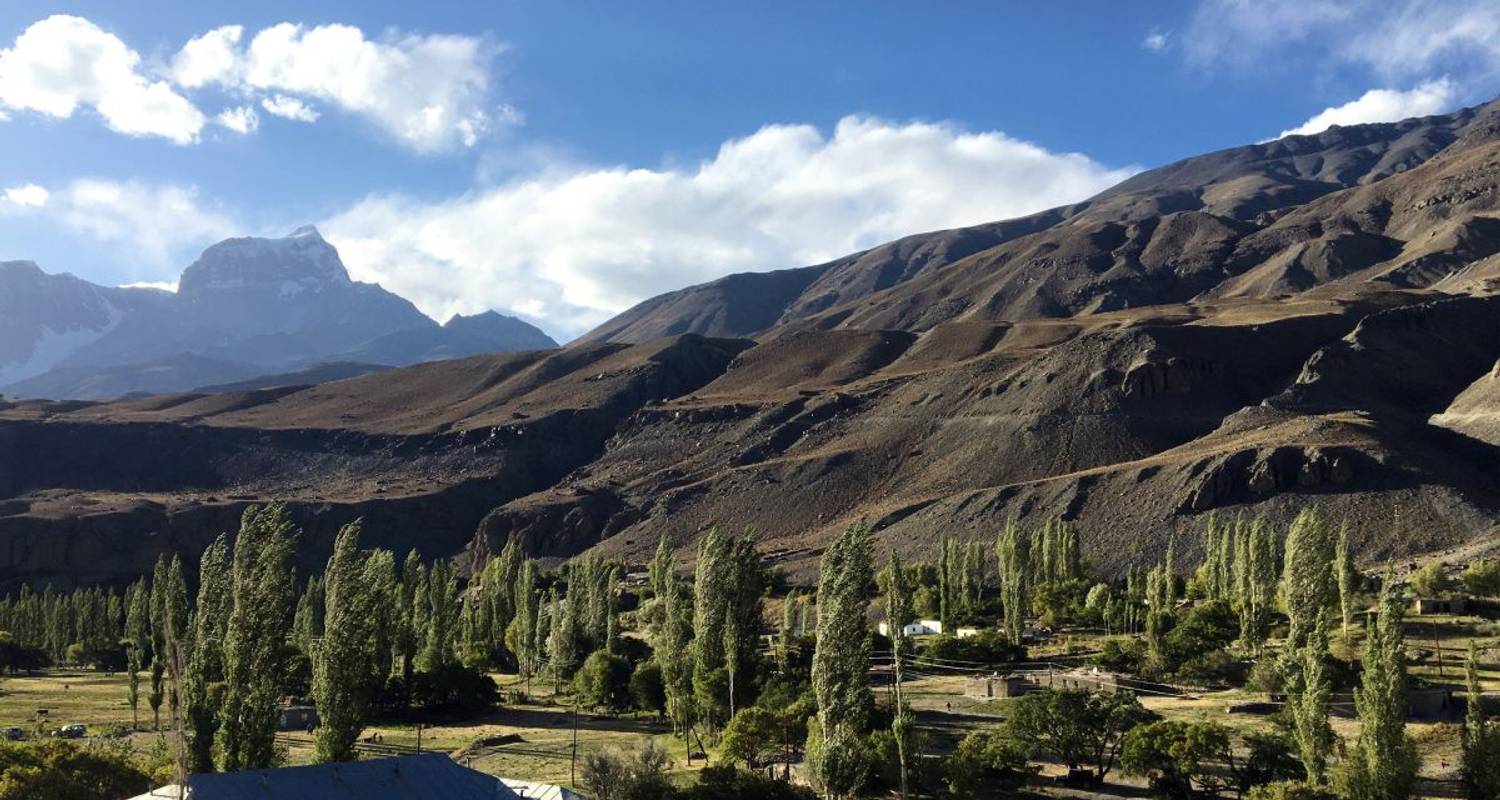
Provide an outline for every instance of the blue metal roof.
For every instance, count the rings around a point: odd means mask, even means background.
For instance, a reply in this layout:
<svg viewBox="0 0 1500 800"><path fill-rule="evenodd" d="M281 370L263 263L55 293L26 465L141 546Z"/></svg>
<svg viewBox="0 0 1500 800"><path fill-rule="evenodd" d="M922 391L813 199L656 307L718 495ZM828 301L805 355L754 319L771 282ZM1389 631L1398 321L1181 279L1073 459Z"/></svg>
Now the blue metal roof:
<svg viewBox="0 0 1500 800"><path fill-rule="evenodd" d="M350 762L227 773L201 773L188 776L191 800L397 800L517 800L518 796L494 777L459 765L442 753L424 754Z"/></svg>

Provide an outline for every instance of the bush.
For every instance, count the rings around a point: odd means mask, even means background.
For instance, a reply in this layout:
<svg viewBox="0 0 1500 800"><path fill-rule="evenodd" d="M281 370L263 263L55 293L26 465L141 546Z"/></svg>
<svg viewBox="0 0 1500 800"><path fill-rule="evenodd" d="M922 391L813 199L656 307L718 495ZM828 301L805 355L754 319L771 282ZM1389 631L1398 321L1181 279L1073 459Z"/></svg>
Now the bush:
<svg viewBox="0 0 1500 800"><path fill-rule="evenodd" d="M933 638L926 646L924 654L930 658L988 664L1018 661L1026 659L1026 650L1023 645L1012 644L1004 634L996 630L984 630L973 636L962 639L944 634Z"/></svg>
<svg viewBox="0 0 1500 800"><path fill-rule="evenodd" d="M1446 574L1445 566L1442 562L1434 561L1428 563L1411 574L1409 578L1410 584L1417 595L1423 597L1437 597L1445 594L1452 588L1452 584Z"/></svg>
<svg viewBox="0 0 1500 800"><path fill-rule="evenodd" d="M611 750L590 752L583 757L580 776L581 782L595 800L661 800L672 797L677 793L665 775L671 763L670 756L653 740L648 740L641 749L633 751L617 751Z"/></svg>
<svg viewBox="0 0 1500 800"><path fill-rule="evenodd" d="M1113 672L1130 673L1138 673L1146 653L1145 643L1139 639L1122 637L1106 639L1101 648L1101 652L1090 659L1090 663Z"/></svg>
<svg viewBox="0 0 1500 800"><path fill-rule="evenodd" d="M730 763L759 767L765 759L784 749L786 736L782 719L772 712L757 706L753 706L738 711L724 730L720 757Z"/></svg>
<svg viewBox="0 0 1500 800"><path fill-rule="evenodd" d="M55 739L33 742L0 744L0 800L74 799L130 797L149 790L151 778L132 764L122 753L85 749L70 742Z"/></svg>
<svg viewBox="0 0 1500 800"><path fill-rule="evenodd" d="M664 682L659 663L654 660L639 662L630 678L629 689L632 702L637 709L656 713L659 717L665 715L666 701Z"/></svg>
<svg viewBox="0 0 1500 800"><path fill-rule="evenodd" d="M993 731L977 730L966 735L952 756L946 762L947 784L951 793L958 797L998 796L1011 793L1025 782L1026 749L1011 739Z"/></svg>
<svg viewBox="0 0 1500 800"><path fill-rule="evenodd" d="M707 766L700 772L696 784L687 789L679 791L677 796L683 800L744 800L749 797L758 800L816 800L816 795L809 789L764 776L758 773L742 771L728 765Z"/></svg>
<svg viewBox="0 0 1500 800"><path fill-rule="evenodd" d="M1181 616L1177 623L1166 636L1164 653L1169 671L1175 671L1185 663L1212 652L1223 650L1233 643L1239 635L1239 619L1228 602L1220 600L1201 602Z"/></svg>
<svg viewBox="0 0 1500 800"><path fill-rule="evenodd" d="M1300 781L1285 781L1253 787L1246 796L1246 800L1339 800L1338 795L1328 787L1315 785Z"/></svg>
<svg viewBox="0 0 1500 800"><path fill-rule="evenodd" d="M1471 594L1480 597L1493 597L1500 596L1500 560L1489 559L1476 561L1471 564L1461 573L1460 577L1466 589Z"/></svg>
<svg viewBox="0 0 1500 800"><path fill-rule="evenodd" d="M632 674L628 661L605 650L597 650L589 656L574 677L574 686L581 702L594 708L616 711L628 708L630 700L630 685Z"/></svg>
<svg viewBox="0 0 1500 800"><path fill-rule="evenodd" d="M405 698L409 709L430 714L458 714L471 715L490 709L498 704L499 690L496 683L487 675L455 663L432 672L414 673L410 687L401 687L400 678L393 678L387 689L394 683L398 692L403 688Z"/></svg>
<svg viewBox="0 0 1500 800"><path fill-rule="evenodd" d="M1273 657L1261 657L1250 669L1246 683L1246 688L1258 692L1262 692L1270 695L1282 692L1284 688L1284 674Z"/></svg>

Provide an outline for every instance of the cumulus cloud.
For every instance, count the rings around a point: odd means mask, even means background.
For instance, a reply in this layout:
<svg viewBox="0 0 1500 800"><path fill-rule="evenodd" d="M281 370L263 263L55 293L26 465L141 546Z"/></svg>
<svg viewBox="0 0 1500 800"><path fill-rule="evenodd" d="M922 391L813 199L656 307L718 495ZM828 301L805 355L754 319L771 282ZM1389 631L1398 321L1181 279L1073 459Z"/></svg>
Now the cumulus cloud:
<svg viewBox="0 0 1500 800"><path fill-rule="evenodd" d="M193 89L212 84L231 86L237 83L240 69L240 58L238 47L244 31L243 26L230 25L217 28L188 41L172 59L170 73L173 81L184 88Z"/></svg>
<svg viewBox="0 0 1500 800"><path fill-rule="evenodd" d="M6 201L17 206L28 207L41 207L46 205L49 197L49 192L43 187L33 183L29 183L8 188L4 193Z"/></svg>
<svg viewBox="0 0 1500 800"><path fill-rule="evenodd" d="M169 184L152 184L136 181L122 182L94 179L81 179L51 192L46 215L70 231L115 248L122 262L130 262L133 269L172 274L181 269L183 254L235 234L243 229L228 214L206 205L195 187Z"/></svg>
<svg viewBox="0 0 1500 800"><path fill-rule="evenodd" d="M316 122L320 115L316 110L296 98L278 94L261 100L261 105L268 113L281 118L309 123Z"/></svg>
<svg viewBox="0 0 1500 800"><path fill-rule="evenodd" d="M260 31L249 44L244 61L245 86L311 97L367 117L417 151L438 151L454 145L473 146L490 122L484 108L488 85L488 65L494 49L475 37L398 35L382 41L368 40L358 28L340 24L309 27L285 22Z"/></svg>
<svg viewBox="0 0 1500 800"><path fill-rule="evenodd" d="M1297 127L1281 132L1277 138L1292 135L1309 135L1319 133L1334 125L1351 125L1392 121L1440 113L1451 109L1456 102L1456 88L1451 80L1445 78L1427 82L1407 91L1387 89L1374 89L1347 103L1325 109Z"/></svg>
<svg viewBox="0 0 1500 800"><path fill-rule="evenodd" d="M566 336L576 335L647 296L732 273L817 263L909 233L993 221L1083 199L1126 177L1132 171L1107 168L1080 154L1057 154L997 132L970 133L945 123L895 123L867 117L846 117L829 136L808 125L775 125L723 144L714 158L687 169L582 168L550 171L431 205L400 195L372 196L320 225L357 278L376 281L410 299L436 318L493 307L527 314Z"/></svg>
<svg viewBox="0 0 1500 800"><path fill-rule="evenodd" d="M10 49L0 49L0 106L15 110L31 111L55 118L70 118L80 106L90 106L98 112L110 129L132 136L160 136L180 145L196 142L206 117L166 81L149 79L141 70L141 57L116 36L77 16L55 15L35 23L19 35Z"/></svg>
<svg viewBox="0 0 1500 800"><path fill-rule="evenodd" d="M248 134L254 132L258 127L260 118L252 106L242 106L224 110L215 116L215 122L223 127L240 134Z"/></svg>
<svg viewBox="0 0 1500 800"><path fill-rule="evenodd" d="M1142 42L1142 47L1147 50L1156 53L1164 52L1168 47L1170 39L1170 32L1166 32L1154 30L1145 36Z"/></svg>
<svg viewBox="0 0 1500 800"><path fill-rule="evenodd" d="M192 38L152 73L138 54L113 34L78 16L55 15L32 24L8 49L0 49L0 122L6 110L30 111L58 118L70 118L81 105L94 108L112 130L131 135L163 137L181 145L196 142L209 118L183 93L215 87L281 118L310 122L319 119L311 100L368 120L407 147L426 154L475 145L491 126L519 124L520 112L490 99L490 64L500 47L478 36L405 34L394 30L374 39L350 24L308 26L284 21L251 35L242 25L225 25ZM252 133L259 119L245 105L217 115L211 121L237 132Z"/></svg>

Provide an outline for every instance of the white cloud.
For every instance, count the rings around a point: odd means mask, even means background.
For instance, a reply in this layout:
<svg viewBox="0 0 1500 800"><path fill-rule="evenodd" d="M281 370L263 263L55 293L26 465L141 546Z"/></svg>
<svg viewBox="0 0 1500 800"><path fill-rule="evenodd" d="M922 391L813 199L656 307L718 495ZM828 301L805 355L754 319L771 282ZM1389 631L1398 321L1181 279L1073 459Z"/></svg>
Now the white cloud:
<svg viewBox="0 0 1500 800"><path fill-rule="evenodd" d="M645 297L730 273L816 263L910 233L1001 219L1083 199L1124 178L1131 170L1110 170L1080 154L1057 154L997 132L969 133L947 124L895 123L864 117L846 117L829 137L807 125L776 125L723 144L714 159L683 169L574 168L554 170L431 205L398 195L373 196L320 225L357 278L378 281L440 319L493 307L526 313L565 335L576 335Z"/></svg>
<svg viewBox="0 0 1500 800"><path fill-rule="evenodd" d="M17 206L30 207L41 207L46 205L49 197L49 192L43 187L32 183L7 188L4 194L7 201Z"/></svg>
<svg viewBox="0 0 1500 800"><path fill-rule="evenodd" d="M1145 36L1142 42L1142 47L1149 51L1156 53L1164 52L1168 48L1170 37L1170 32L1166 32L1154 30Z"/></svg>
<svg viewBox="0 0 1500 800"><path fill-rule="evenodd" d="M231 86L238 82L238 73L240 69L238 46L245 30L240 25L229 25L214 29L187 42L172 60L170 70L173 81L184 88L193 89L212 84Z"/></svg>
<svg viewBox="0 0 1500 800"><path fill-rule="evenodd" d="M259 117L253 107L247 106L225 109L215 117L216 123L225 128L241 134L248 134L254 132L259 126Z"/></svg>
<svg viewBox="0 0 1500 800"><path fill-rule="evenodd" d="M136 288L151 289L173 293L178 291L178 281L174 280L170 281L138 281L119 284L120 288Z"/></svg>
<svg viewBox="0 0 1500 800"><path fill-rule="evenodd" d="M310 123L315 122L320 116L316 110L296 98L278 94L272 97L263 99L260 104L269 114L286 119Z"/></svg>
<svg viewBox="0 0 1500 800"><path fill-rule="evenodd" d="M1258 65L1285 54L1338 64L1367 66L1386 80L1412 80L1447 73L1461 84L1489 85L1500 70L1500 3L1489 0L1229 0L1209 0L1199 5L1182 41L1189 61L1202 65L1221 63L1243 66Z"/></svg>
<svg viewBox="0 0 1500 800"><path fill-rule="evenodd" d="M164 81L153 81L140 72L140 56L114 35L79 17L56 15L35 23L24 31L9 49L0 49L0 106L62 118L71 117L80 105L92 106L112 130L134 136L160 136L180 145L195 142L205 122L205 115Z"/></svg>
<svg viewBox="0 0 1500 800"><path fill-rule="evenodd" d="M1407 91L1384 89L1369 90L1357 99L1341 105L1325 109L1301 125L1281 132L1278 137L1301 134L1306 135L1319 133L1334 125L1352 125L1395 121L1412 117L1425 116L1450 110L1456 102L1456 88L1451 80L1445 78L1427 82Z"/></svg>
<svg viewBox="0 0 1500 800"><path fill-rule="evenodd" d="M244 230L226 214L202 204L196 187L89 179L81 179L53 192L46 213L69 230L115 248L120 260L138 271L174 274L183 267L183 254Z"/></svg>
<svg viewBox="0 0 1500 800"><path fill-rule="evenodd" d="M285 22L260 31L251 42L245 56L245 85L259 89L284 92L319 99L368 117L409 146L423 152L439 151L455 145L472 146L489 124L485 106L488 84L488 65L494 49L475 37L434 35L394 35L382 41L368 40L358 28L340 24L309 27Z"/></svg>

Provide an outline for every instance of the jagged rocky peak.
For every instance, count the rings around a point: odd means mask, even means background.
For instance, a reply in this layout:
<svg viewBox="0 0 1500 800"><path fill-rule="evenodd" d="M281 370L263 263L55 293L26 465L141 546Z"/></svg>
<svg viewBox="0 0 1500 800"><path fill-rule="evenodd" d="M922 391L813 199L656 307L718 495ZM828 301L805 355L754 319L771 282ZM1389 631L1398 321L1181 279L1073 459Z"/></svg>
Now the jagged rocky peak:
<svg viewBox="0 0 1500 800"><path fill-rule="evenodd" d="M314 226L305 225L283 238L242 237L229 239L209 247L182 275L179 292L188 296L205 292L230 291L255 286L276 286L284 296L319 291L331 286L349 286L352 282L335 248L325 240Z"/></svg>

